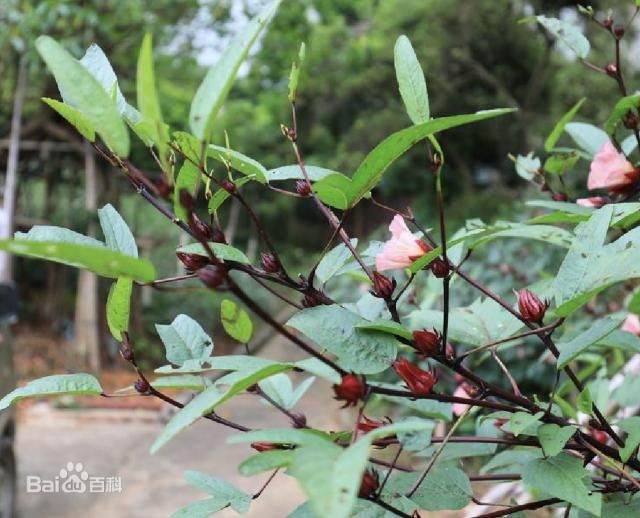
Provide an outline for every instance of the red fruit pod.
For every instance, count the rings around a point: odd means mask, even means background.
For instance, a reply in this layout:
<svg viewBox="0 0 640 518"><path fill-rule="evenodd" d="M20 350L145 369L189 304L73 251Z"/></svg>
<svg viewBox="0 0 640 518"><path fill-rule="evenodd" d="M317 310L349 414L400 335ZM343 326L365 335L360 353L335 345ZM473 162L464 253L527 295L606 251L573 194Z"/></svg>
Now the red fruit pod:
<svg viewBox="0 0 640 518"><path fill-rule="evenodd" d="M308 196L311 192L311 187L309 183L305 180L297 180L295 184L297 194L301 196Z"/></svg>
<svg viewBox="0 0 640 518"><path fill-rule="evenodd" d="M374 271L373 274L373 279L374 295L385 299L391 297L396 286L396 281L378 272Z"/></svg>
<svg viewBox="0 0 640 518"><path fill-rule="evenodd" d="M440 278L444 278L448 276L450 272L449 266L447 262L440 258L436 258L431 265L430 268L435 277Z"/></svg>
<svg viewBox="0 0 640 518"><path fill-rule="evenodd" d="M199 270L198 278L208 287L214 289L220 287L225 280L227 276L227 271L223 266L219 265L209 265Z"/></svg>
<svg viewBox="0 0 640 518"><path fill-rule="evenodd" d="M193 272L199 270L205 266L210 262L208 258L201 255L181 252L176 252L176 255L183 264L187 270Z"/></svg>
<svg viewBox="0 0 640 518"><path fill-rule="evenodd" d="M413 332L414 345L417 350L426 357L432 357L440 354L442 337L439 332L434 329L430 330L421 330Z"/></svg>
<svg viewBox="0 0 640 518"><path fill-rule="evenodd" d="M265 272L272 274L279 272L281 270L281 266L277 258L273 254L269 253L261 253L261 263Z"/></svg>
<svg viewBox="0 0 640 518"><path fill-rule="evenodd" d="M431 393L433 388L437 382L437 377L436 373L430 370L426 371L417 366L403 357L392 363L393 367L398 375L405 383L411 392L417 395L426 395Z"/></svg>
<svg viewBox="0 0 640 518"><path fill-rule="evenodd" d="M366 396L367 390L366 382L364 377L354 374L347 374L342 377L341 383L333 385L333 388L336 400L345 402L343 408L350 406L354 406Z"/></svg>
<svg viewBox="0 0 640 518"><path fill-rule="evenodd" d="M364 415L362 415L360 420L357 426L358 431L365 433L371 432L371 431L376 429L389 423L387 423L381 420L371 419Z"/></svg>
<svg viewBox="0 0 640 518"><path fill-rule="evenodd" d="M211 226L201 220L196 214L192 212L189 216L189 226L194 233L202 240L210 240L213 234L213 230Z"/></svg>
<svg viewBox="0 0 640 518"><path fill-rule="evenodd" d="M358 497L365 499L370 497L374 495L377 490L379 486L379 478L378 474L375 470L371 469L372 470L366 470L363 474L358 494Z"/></svg>
<svg viewBox="0 0 640 518"><path fill-rule="evenodd" d="M531 291L527 289L524 289L519 292L516 292L518 303L519 312L524 319L529 322L541 324L544 318L546 311L550 305L548 301L542 301Z"/></svg>

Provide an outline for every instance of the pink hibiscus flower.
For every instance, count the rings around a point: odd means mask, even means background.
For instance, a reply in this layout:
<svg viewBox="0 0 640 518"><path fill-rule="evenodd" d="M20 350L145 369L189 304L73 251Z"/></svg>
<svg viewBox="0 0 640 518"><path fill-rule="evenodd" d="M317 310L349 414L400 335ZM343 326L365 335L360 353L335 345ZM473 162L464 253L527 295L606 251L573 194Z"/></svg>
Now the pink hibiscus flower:
<svg viewBox="0 0 640 518"><path fill-rule="evenodd" d="M392 236L384 245L383 249L376 257L376 269L380 271L400 269L410 266L414 261L432 249L429 245L419 239L416 239L407 226L402 216L396 215L389 226Z"/></svg>
<svg viewBox="0 0 640 518"><path fill-rule="evenodd" d="M638 180L638 172L632 163L627 160L623 154L619 153L610 141L606 141L591 163L587 186L589 190L600 189L614 189L622 187L635 182Z"/></svg>

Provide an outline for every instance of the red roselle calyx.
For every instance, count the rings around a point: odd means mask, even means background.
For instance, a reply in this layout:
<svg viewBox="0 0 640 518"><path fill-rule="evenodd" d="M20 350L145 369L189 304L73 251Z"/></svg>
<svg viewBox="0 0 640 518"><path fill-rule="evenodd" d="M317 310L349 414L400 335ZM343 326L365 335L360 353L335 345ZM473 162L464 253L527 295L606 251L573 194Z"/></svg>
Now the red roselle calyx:
<svg viewBox="0 0 640 518"><path fill-rule="evenodd" d="M625 33L625 29L623 25L618 24L614 26L613 31L614 34L617 39L621 39L623 37Z"/></svg>
<svg viewBox="0 0 640 518"><path fill-rule="evenodd" d="M298 180L295 184L296 192L301 196L308 196L311 192L311 188L309 183L305 180Z"/></svg>
<svg viewBox="0 0 640 518"><path fill-rule="evenodd" d="M219 265L209 265L199 270L198 278L208 287L214 289L220 287L225 280L227 276L227 271L223 266Z"/></svg>
<svg viewBox="0 0 640 518"><path fill-rule="evenodd" d="M396 286L396 281L378 272L374 271L373 274L373 284L374 290L373 295L382 298L386 299L391 297Z"/></svg>
<svg viewBox="0 0 640 518"><path fill-rule="evenodd" d="M440 278L444 278L448 276L450 272L449 266L447 262L440 258L438 258L431 263L430 268L435 277Z"/></svg>
<svg viewBox="0 0 640 518"><path fill-rule="evenodd" d="M304 298L302 300L302 306L305 308L309 308L321 305L322 303L315 295L311 294L306 294Z"/></svg>
<svg viewBox="0 0 640 518"><path fill-rule="evenodd" d="M432 357L438 355L441 349L441 344L442 338L439 332L434 329L430 330L413 331L414 346L420 353L426 357Z"/></svg>
<svg viewBox="0 0 640 518"><path fill-rule="evenodd" d="M193 272L198 270L204 267L210 262L208 258L204 256L196 254L186 253L180 252L176 252L176 255L183 264L188 271Z"/></svg>
<svg viewBox="0 0 640 518"><path fill-rule="evenodd" d="M435 372L430 370L426 371L410 362L404 357L392 363L393 367L400 378L404 381L411 392L418 395L425 395L430 394L437 381L437 376Z"/></svg>
<svg viewBox="0 0 640 518"><path fill-rule="evenodd" d="M345 402L342 408L355 405L367 395L367 385L364 377L354 374L347 374L342 377L341 383L333 385L336 400Z"/></svg>
<svg viewBox="0 0 640 518"><path fill-rule="evenodd" d="M550 304L549 301L541 301L534 293L527 289L524 289L519 292L516 292L518 303L519 311L522 317L528 322L541 324L545 314Z"/></svg>
<svg viewBox="0 0 640 518"><path fill-rule="evenodd" d="M120 352L121 356L125 361L130 362L134 362L135 358L133 350L131 347L126 346L122 348Z"/></svg>
<svg viewBox="0 0 640 518"><path fill-rule="evenodd" d="M384 421L375 419L371 419L362 414L360 422L358 422L357 429L362 432L367 433L389 423Z"/></svg>
<svg viewBox="0 0 640 518"><path fill-rule="evenodd" d="M378 474L375 470L371 469L372 470L366 470L363 474L360 488L358 493L358 497L365 499L370 497L374 495L377 490L379 486L379 478Z"/></svg>
<svg viewBox="0 0 640 518"><path fill-rule="evenodd" d="M261 253L261 263L263 267L264 271L271 274L279 272L281 270L281 266L278 260L273 254L269 253Z"/></svg>

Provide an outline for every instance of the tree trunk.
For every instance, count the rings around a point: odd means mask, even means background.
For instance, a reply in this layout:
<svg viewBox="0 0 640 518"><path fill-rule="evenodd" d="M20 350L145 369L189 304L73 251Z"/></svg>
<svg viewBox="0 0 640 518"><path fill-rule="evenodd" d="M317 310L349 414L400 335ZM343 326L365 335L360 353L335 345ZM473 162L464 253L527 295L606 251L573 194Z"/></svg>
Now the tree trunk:
<svg viewBox="0 0 640 518"><path fill-rule="evenodd" d="M98 294L98 280L96 274L83 270L79 271L75 313L74 353L80 362L94 371L98 371L101 363L100 350L100 330ZM96 163L93 149L86 140L84 144L85 166L85 208L89 211L95 211L97 207L97 192L98 194ZM94 224L89 224L88 235L93 235L95 231Z"/></svg>
<svg viewBox="0 0 640 518"><path fill-rule="evenodd" d="M12 238L14 227L14 218L18 169L18 162L20 143L20 135L22 123L22 113L27 84L27 75L26 58L23 54L19 60L17 79L13 108L6 174L3 195L3 205L0 214L0 239ZM0 252L0 282L13 283L12 257L4 252Z"/></svg>

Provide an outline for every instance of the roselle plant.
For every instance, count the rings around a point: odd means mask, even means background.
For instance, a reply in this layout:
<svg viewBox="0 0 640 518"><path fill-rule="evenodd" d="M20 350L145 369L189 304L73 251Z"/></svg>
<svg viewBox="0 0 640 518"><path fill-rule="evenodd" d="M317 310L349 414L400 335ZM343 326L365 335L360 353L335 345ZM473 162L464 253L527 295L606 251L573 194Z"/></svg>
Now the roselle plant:
<svg viewBox="0 0 640 518"><path fill-rule="evenodd" d="M253 448L239 468L243 475L272 472L265 485L249 494L210 474L188 471L185 479L211 496L177 511L176 516L207 516L227 507L244 514L277 474L295 477L309 499L291 517L420 516L420 511L459 510L473 504L487 518L547 507L559 509L566 516L634 516L640 514L640 459L640 422L635 376L638 371L640 293L628 281L640 277L640 219L638 155L640 94L629 94L620 59L621 42L630 20L597 19L590 7L579 12L610 34L616 51L612 62L602 66L588 62L589 43L578 28L558 19L536 16L524 21L538 24L574 52L590 72L610 75L622 95L602 128L573 121L584 99L562 117L544 143L545 162L533 154L513 157L518 174L539 188L545 199L529 203L550 211L527 221L486 224L474 219L449 236L441 179L450 171L437 134L454 127L508 115L513 109L482 110L472 114L432 118L424 75L408 37L399 37L393 50L399 89L412 125L380 141L350 176L306 163L300 146L296 105L305 45L290 72L288 95L292 119L282 126L283 141L291 147L293 164L271 169L231 148L229 140L214 141L213 126L239 67L281 2L275 0L234 39L205 78L193 99L186 131L172 131L163 121L155 85L150 36L143 38L137 69L138 110L127 103L106 55L94 44L79 62L50 37L40 36L35 46L56 79L63 100L44 99L108 160L147 204L180 228L191 241L175 250L186 274L159 280L152 264L139 256L134 236L111 204L98 211L104 242L59 227L39 226L0 243L2 250L83 268L114 280L106 303L109 329L121 345L121 356L139 375L134 388L140 396L158 398L179 409L150 448L154 453L199 418L238 431L228 442ZM187 314L156 326L168 363L151 375L139 368L135 336L127 331L133 285L178 283L194 279L224 295L220 317L225 331L240 344L251 343L254 317L271 327L289 345L307 354L302 361L276 362L250 353L216 357L213 339ZM288 195L316 208L328 225L328 237L319 236L317 255L309 272L295 276L271 241L269 231L242 189L249 181L262 186L265 196ZM555 275L499 293L481 283L467 268L489 244L508 237L541 242L545 248L565 255ZM372 193L394 161L416 145L425 150L425 177L434 176L438 222L420 222L411 210L379 204ZM86 393L107 397L96 378L88 374L46 376L17 389L0 400L0 410L25 397ZM264 400L290 423L278 429L252 429L219 416L216 409L242 392ZM349 407L354 423L345 430L315 430L296 404L309 389L330 390L337 406ZM500 357L510 346L524 344L555 367L544 394L522 391L511 364ZM233 197L247 213L263 248L259 264L252 264L242 251L227 244L219 211ZM362 243L346 233L345 224L354 206L373 203L388 216L390 234L385 242ZM264 287L296 313L286 322L280 322L246 290L246 280ZM159 175L151 179L129 159L130 140L128 126L155 158ZM510 484L517 499L492 500L471 484L475 481ZM340 290L330 288L329 279L369 286L356 303L338 298ZM576 200L567 189L571 177L600 196ZM194 389L198 394L185 405L166 394L167 389ZM461 307L452 304L456 290L473 290L476 301ZM483 363L494 363L502 376L496 383L484 377ZM601 309L605 290L625 303ZM577 146L556 146L565 132ZM288 372L304 379L294 391ZM209 214L200 209L206 199ZM508 116L501 121L508 132Z"/></svg>

